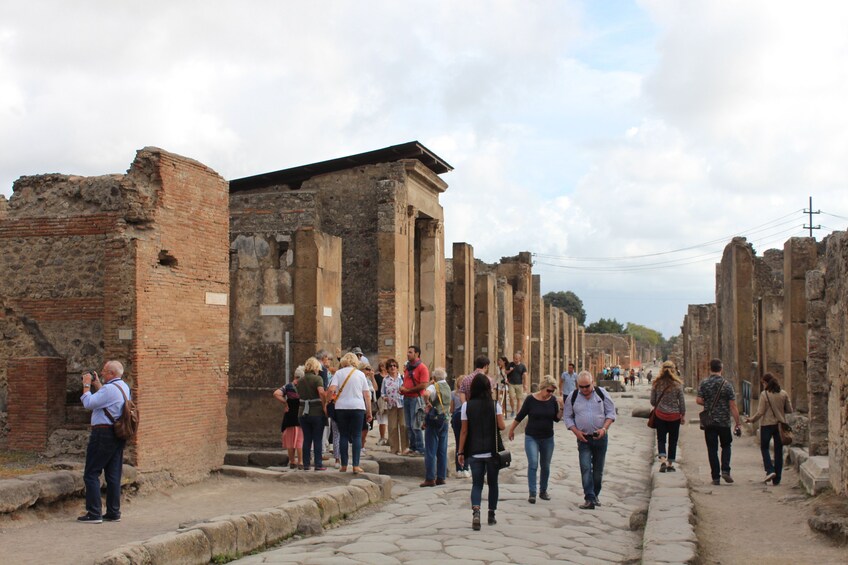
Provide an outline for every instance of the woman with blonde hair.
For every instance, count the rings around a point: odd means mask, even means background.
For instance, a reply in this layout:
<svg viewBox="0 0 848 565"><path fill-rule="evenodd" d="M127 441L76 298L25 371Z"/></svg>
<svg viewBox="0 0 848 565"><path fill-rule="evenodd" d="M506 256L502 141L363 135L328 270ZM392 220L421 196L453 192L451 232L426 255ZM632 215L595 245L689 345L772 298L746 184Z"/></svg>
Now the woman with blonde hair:
<svg viewBox="0 0 848 565"><path fill-rule="evenodd" d="M757 414L752 418L745 419L747 423L754 423L761 419L763 420L760 430L760 445L764 468L766 474L763 482L767 484L770 482L775 486L779 485L781 481L783 465L783 444L778 428L780 423L786 423L785 414L793 412L791 402L786 391L781 389L779 382L772 373L765 373L762 379L763 390L760 394ZM772 461L768 446L773 439L774 445L774 461Z"/></svg>
<svg viewBox="0 0 848 565"><path fill-rule="evenodd" d="M554 423L562 420L563 408L561 399L557 394L557 382L552 376L546 375L541 380L538 392L527 396L511 425L508 434L509 439L513 440L516 427L527 416L528 421L525 431L525 451L528 461L527 473L529 492L528 502L535 505L537 490L536 471L540 466L539 489L539 497L546 501L552 499L548 493L548 484L550 473L550 464L554 448Z"/></svg>
<svg viewBox="0 0 848 565"><path fill-rule="evenodd" d="M324 392L323 379L319 374L322 369L322 364L317 358L311 357L304 363L304 376L296 381L296 387L299 398L299 408L298 412L300 427L303 432L303 468L308 470L311 462L311 457L314 453L314 471L326 471L322 461L323 439L323 432L325 425Z"/></svg>
<svg viewBox="0 0 848 565"><path fill-rule="evenodd" d="M659 376L653 380L650 401L655 410L655 417L658 451L658 456L660 463L660 472L672 472L677 471L674 467L680 426L685 420L685 413L686 409L683 383L678 376L674 363L670 361L666 361L662 364ZM666 451L666 437L668 441L668 451Z"/></svg>
<svg viewBox="0 0 848 565"><path fill-rule="evenodd" d="M335 399L335 420L339 430L340 446L341 472L346 472L349 460L349 444L353 446L352 455L353 473L359 473L364 472L359 465L361 450L361 433L363 425L363 419L368 422L372 421L371 402L371 397L368 379L365 374L356 368L359 362L355 354L349 352L341 358L339 370L333 375L328 388L328 396Z"/></svg>

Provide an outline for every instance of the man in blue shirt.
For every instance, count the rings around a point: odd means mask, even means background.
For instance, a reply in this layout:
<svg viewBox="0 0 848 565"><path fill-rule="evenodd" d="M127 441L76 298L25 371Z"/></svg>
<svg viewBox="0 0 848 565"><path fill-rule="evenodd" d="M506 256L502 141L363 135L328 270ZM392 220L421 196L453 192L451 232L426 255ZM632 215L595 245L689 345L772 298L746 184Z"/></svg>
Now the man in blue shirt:
<svg viewBox="0 0 848 565"><path fill-rule="evenodd" d="M599 500L607 443L607 435L609 428L616 419L615 405L607 392L599 387L595 388L593 376L587 370L578 374L577 384L578 388L564 403L564 420L566 427L574 433L577 439L579 458L585 502L578 508L585 509L593 509L600 504Z"/></svg>
<svg viewBox="0 0 848 565"><path fill-rule="evenodd" d="M574 363L569 363L567 371L562 373L561 378L560 387L564 402L567 396L576 390L577 375Z"/></svg>
<svg viewBox="0 0 848 565"><path fill-rule="evenodd" d="M84 476L86 499L86 513L76 519L81 523L99 524L104 521L119 522L121 518L120 502L123 453L126 441L115 436L113 420L118 420L122 413L125 400L130 398L130 389L122 379L124 368L120 362L112 360L105 363L101 373L103 377L103 384L95 373L85 373L82 377L83 391L81 402L85 408L92 411L91 422L91 431L86 453ZM105 474L106 488L106 514L101 514L102 507L100 480L101 471ZM107 410L113 419L106 415Z"/></svg>

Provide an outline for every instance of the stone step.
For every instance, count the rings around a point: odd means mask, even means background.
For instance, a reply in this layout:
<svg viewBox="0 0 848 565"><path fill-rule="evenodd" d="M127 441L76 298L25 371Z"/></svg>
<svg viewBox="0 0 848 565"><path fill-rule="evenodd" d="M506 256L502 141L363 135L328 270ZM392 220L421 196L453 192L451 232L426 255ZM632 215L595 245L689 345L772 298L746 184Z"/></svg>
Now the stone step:
<svg viewBox="0 0 848 565"><path fill-rule="evenodd" d="M830 488L829 471L829 458L826 456L811 456L800 467L800 480L807 493L814 496L826 489Z"/></svg>

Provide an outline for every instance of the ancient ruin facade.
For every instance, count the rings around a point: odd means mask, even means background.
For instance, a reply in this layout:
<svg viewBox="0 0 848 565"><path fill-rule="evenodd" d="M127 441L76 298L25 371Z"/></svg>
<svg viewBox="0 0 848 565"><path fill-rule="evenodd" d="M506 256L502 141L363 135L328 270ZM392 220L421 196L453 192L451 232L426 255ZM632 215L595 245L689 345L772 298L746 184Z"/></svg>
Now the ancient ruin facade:
<svg viewBox="0 0 848 565"><path fill-rule="evenodd" d="M606 367L619 366L623 372L628 371L633 366L632 361L636 359L635 354L635 344L632 336L625 334L595 334L589 333L584 336L585 344L586 369L596 376Z"/></svg>
<svg viewBox="0 0 848 565"><path fill-rule="evenodd" d="M227 255L229 245L227 184L217 173L197 162L150 146L139 151L127 174L86 177L53 174L19 178L0 220L0 236L4 251L0 256L0 324L4 338L0 344L0 387L7 390L9 447L40 451L46 448L53 435L66 430L85 430L88 416L79 405L81 371L100 368L105 359L121 360L141 415L141 425L128 456L142 473L160 473L179 480L192 480L222 465L226 448L226 415L229 330Z"/></svg>

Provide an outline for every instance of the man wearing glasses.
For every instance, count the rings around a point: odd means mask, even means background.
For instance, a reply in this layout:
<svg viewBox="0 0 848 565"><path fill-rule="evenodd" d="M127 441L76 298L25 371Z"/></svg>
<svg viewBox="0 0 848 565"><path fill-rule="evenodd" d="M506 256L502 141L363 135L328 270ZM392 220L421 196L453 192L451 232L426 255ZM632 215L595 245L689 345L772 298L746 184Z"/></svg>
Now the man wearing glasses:
<svg viewBox="0 0 848 565"><path fill-rule="evenodd" d="M616 419L615 405L607 392L600 387L595 387L593 376L587 371L581 371L578 376L577 382L578 390L574 391L564 405L564 421L567 428L573 432L577 439L579 458L585 502L578 508L591 510L600 505L599 499L607 444L607 435L609 428Z"/></svg>

